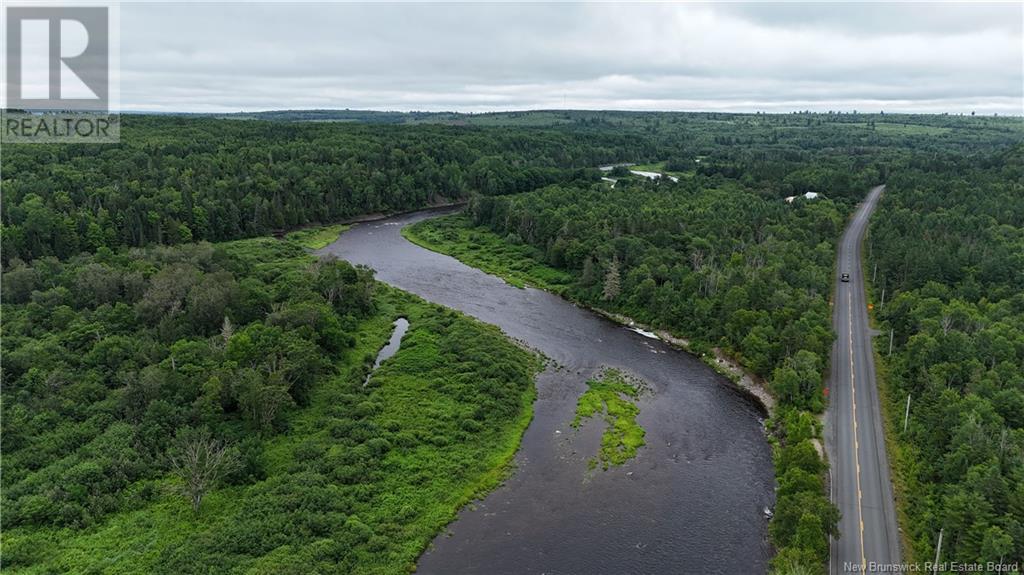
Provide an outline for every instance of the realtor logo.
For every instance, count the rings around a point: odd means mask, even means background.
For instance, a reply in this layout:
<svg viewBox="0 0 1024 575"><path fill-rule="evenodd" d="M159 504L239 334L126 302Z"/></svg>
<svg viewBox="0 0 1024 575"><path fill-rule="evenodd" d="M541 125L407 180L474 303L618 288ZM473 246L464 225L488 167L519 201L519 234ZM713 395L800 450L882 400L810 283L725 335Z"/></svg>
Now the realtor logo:
<svg viewBox="0 0 1024 575"><path fill-rule="evenodd" d="M6 15L8 108L108 111L109 97L109 20L107 7L8 7Z"/></svg>
<svg viewBox="0 0 1024 575"><path fill-rule="evenodd" d="M6 68L3 131L4 140L10 142L51 142L117 141L117 117L109 115L112 111L111 70L113 51L111 15L114 8L107 6L7 6L4 10L6 40L4 62Z"/></svg>

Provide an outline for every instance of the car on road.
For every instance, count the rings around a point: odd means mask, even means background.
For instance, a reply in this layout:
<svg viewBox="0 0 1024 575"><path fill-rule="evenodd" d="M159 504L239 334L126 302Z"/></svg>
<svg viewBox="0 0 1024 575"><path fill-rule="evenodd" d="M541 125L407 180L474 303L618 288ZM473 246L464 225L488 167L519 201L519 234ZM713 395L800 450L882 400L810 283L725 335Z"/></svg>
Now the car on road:
<svg viewBox="0 0 1024 575"><path fill-rule="evenodd" d="M841 273L840 280L842 282L849 282L850 280L850 275L851 274L843 272L845 273Z"/></svg>

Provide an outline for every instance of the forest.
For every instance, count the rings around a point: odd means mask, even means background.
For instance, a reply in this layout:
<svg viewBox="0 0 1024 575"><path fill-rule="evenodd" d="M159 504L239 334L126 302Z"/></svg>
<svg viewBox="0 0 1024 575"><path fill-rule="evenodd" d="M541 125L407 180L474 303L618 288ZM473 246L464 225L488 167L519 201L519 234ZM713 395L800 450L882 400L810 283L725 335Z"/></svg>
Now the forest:
<svg viewBox="0 0 1024 575"><path fill-rule="evenodd" d="M127 116L123 122L123 145L43 145L10 147L4 154L3 235L3 263L52 256L63 258L105 247L187 244L198 241L222 241L256 236L311 223L333 223L360 215L393 212L466 199L472 191L484 194L514 193L580 177L598 178L580 170L633 152L644 145L613 134L585 143L580 136L567 133L504 133L433 126L410 129L375 126L219 120L207 118Z"/></svg>
<svg viewBox="0 0 1024 575"><path fill-rule="evenodd" d="M4 567L14 572L193 573L406 573L432 538L471 497L498 484L530 418L538 358L507 340L498 330L375 282L371 271L336 260L314 261L296 241L261 238L234 242L97 251L62 260L49 256L10 266L4 274L3 469ZM364 383L377 351L390 335L391 321L400 316L411 321L400 350Z"/></svg>
<svg viewBox="0 0 1024 575"><path fill-rule="evenodd" d="M124 116L121 144L7 146L3 154L2 239L3 566L25 572L262 572L407 573L425 546L465 502L498 484L529 420L539 359L491 328L376 282L370 270L307 255L360 217L465 201L465 213L419 224L409 238L517 283L535 285L687 338L698 356L718 347L765 381L780 406L769 424L779 486L770 530L777 573L819 572L838 518L825 490L827 464L816 452L832 336L829 311L836 242L852 209L872 184L889 184L867 239L878 327L894 339L879 343L902 520L910 549L923 561L939 527L945 529L948 559L1024 557L1024 378L1023 130L1018 119L884 114L748 114L555 111L496 114L414 114L302 111L243 116ZM411 321L400 351L362 385L397 316ZM619 169L612 187L597 166L634 163L679 178L650 181ZM913 407L905 434L901 407L909 393Z"/></svg>
<svg viewBox="0 0 1024 575"><path fill-rule="evenodd" d="M903 497L909 543L918 561L928 560L933 555L940 529L944 531L943 557L962 562L1014 561L1024 557L1024 146L988 156L965 157L946 155L916 160L891 178L870 230L868 266L877 276L873 287L876 301L886 300L875 311L883 335L893 334L891 353L887 336L878 339L878 351L888 369L887 380L890 409L890 435L897 445L895 466ZM904 431L905 404L910 397L910 414Z"/></svg>
<svg viewBox="0 0 1024 575"><path fill-rule="evenodd" d="M105 247L163 245L253 237L312 223L333 223L367 214L392 212L469 199L472 194L493 195L530 191L550 184L599 180L599 164L666 160L670 168L738 181L758 191L783 196L810 192L856 196L863 182L884 180L890 163L905 155L905 144L934 147L937 137L946 150L968 150L1020 135L1019 127L1009 119L846 114L743 115L606 112L544 112L468 115L404 115L404 122L362 123L356 120L376 113L333 112L348 121L266 121L251 119L219 119L200 115L124 116L121 144L8 146L4 153L2 209L2 264L48 256L63 258ZM322 115L279 112L258 117L327 119Z"/></svg>

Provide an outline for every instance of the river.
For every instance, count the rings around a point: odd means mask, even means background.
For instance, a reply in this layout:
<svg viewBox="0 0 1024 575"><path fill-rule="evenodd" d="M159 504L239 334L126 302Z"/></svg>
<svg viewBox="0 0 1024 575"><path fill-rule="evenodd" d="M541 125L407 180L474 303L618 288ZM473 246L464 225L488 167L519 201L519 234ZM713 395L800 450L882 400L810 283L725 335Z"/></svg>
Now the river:
<svg viewBox="0 0 1024 575"><path fill-rule="evenodd" d="M764 435L761 409L697 358L614 323L542 290L517 288L454 259L413 245L399 234L402 227L452 210L422 211L353 227L321 252L374 268L381 281L488 322L545 354L557 363L538 376L535 416L523 438L511 479L477 503L466 507L420 558L418 573L444 575L546 574L551 575L764 573L770 553L764 507L774 507L774 481L770 449ZM571 426L577 398L585 389L585 380L604 366L618 368L643 379L652 389L640 398L638 422L647 430L646 443L634 460L608 470L588 470L587 461L598 453L603 421L593 417L576 432Z"/></svg>

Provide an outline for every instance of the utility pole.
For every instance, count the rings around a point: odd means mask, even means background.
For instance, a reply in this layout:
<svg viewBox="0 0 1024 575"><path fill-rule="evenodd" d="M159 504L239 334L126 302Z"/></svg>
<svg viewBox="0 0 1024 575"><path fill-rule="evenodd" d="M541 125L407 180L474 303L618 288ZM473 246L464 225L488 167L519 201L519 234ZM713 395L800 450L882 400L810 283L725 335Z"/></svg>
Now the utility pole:
<svg viewBox="0 0 1024 575"><path fill-rule="evenodd" d="M893 346L894 328L891 328L890 333L889 345L888 350L888 356L891 356Z"/></svg>
<svg viewBox="0 0 1024 575"><path fill-rule="evenodd" d="M939 560L942 542L944 528L941 528L937 543L935 559L933 563L933 575L938 574Z"/></svg>
<svg viewBox="0 0 1024 575"><path fill-rule="evenodd" d="M905 413L905 417L903 429L903 433L906 434L909 419L909 415L911 399L911 394L908 394Z"/></svg>
<svg viewBox="0 0 1024 575"><path fill-rule="evenodd" d="M881 301L879 307L881 308L883 305L884 307L886 289L883 287L882 293L881 296Z"/></svg>
<svg viewBox="0 0 1024 575"><path fill-rule="evenodd" d="M874 264L872 278L872 284L874 284L876 279L877 273L877 269L878 265L876 261Z"/></svg>

